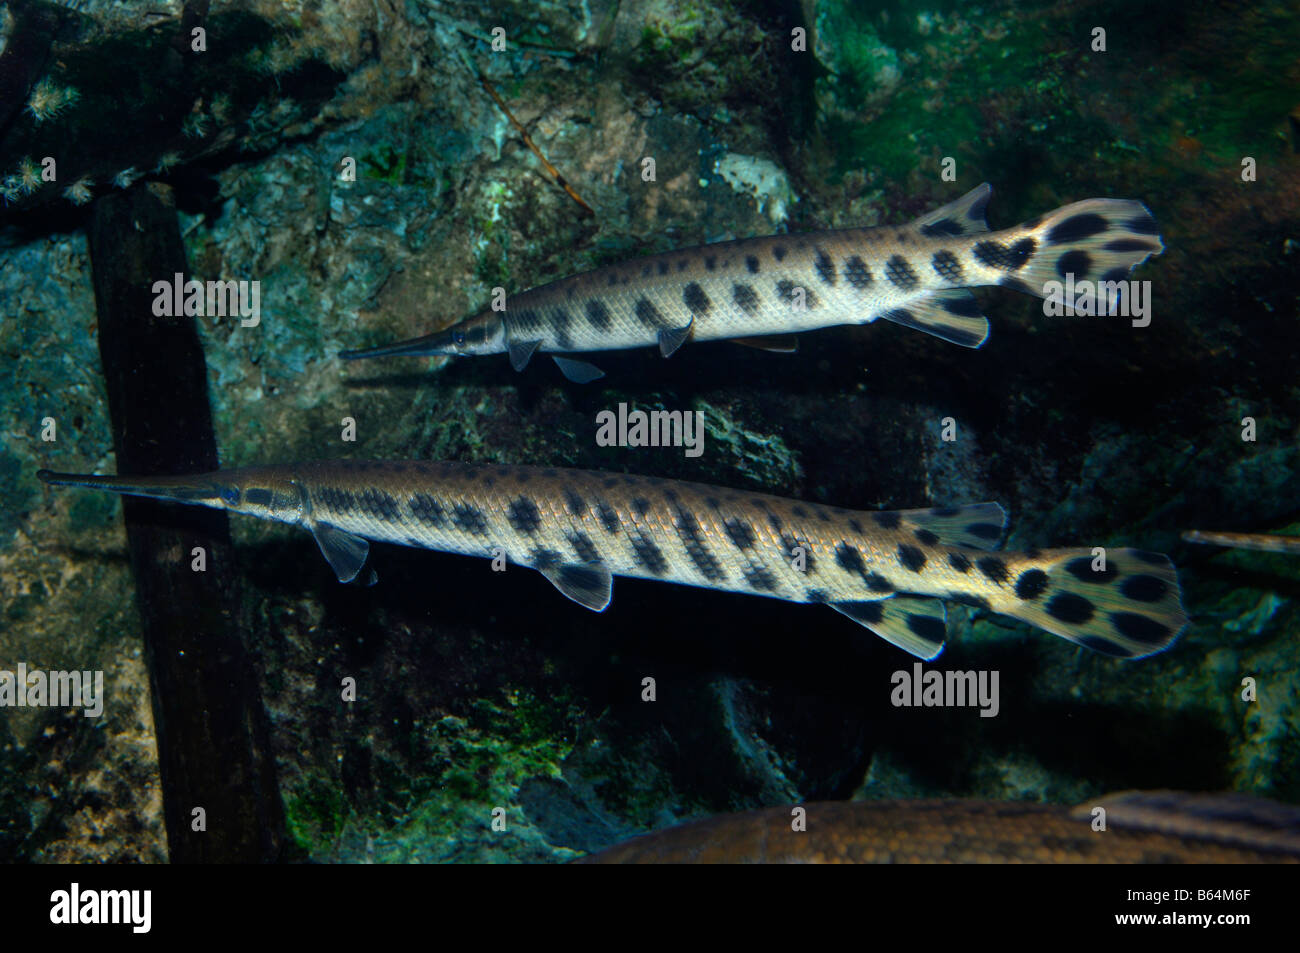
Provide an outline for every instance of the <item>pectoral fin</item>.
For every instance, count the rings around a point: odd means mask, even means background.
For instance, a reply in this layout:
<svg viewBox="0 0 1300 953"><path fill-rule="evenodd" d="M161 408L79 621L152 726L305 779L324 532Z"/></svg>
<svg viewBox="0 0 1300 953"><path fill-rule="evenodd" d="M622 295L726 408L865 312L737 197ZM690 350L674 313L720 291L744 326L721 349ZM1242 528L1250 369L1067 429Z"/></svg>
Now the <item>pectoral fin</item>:
<svg viewBox="0 0 1300 953"><path fill-rule="evenodd" d="M603 371L590 363L580 360L552 355L554 361L566 378L574 383L585 384L605 376Z"/></svg>
<svg viewBox="0 0 1300 953"><path fill-rule="evenodd" d="M524 369L540 344L540 340L533 341L512 341L507 344L508 356L513 369L518 372Z"/></svg>
<svg viewBox="0 0 1300 953"><path fill-rule="evenodd" d="M594 611L601 612L608 606L612 598L612 575L606 567L598 563L568 563L540 570L564 596Z"/></svg>
<svg viewBox="0 0 1300 953"><path fill-rule="evenodd" d="M369 543L366 539L344 531L327 523L313 522L310 528L321 551L341 582L345 583L353 581L361 571L369 552Z"/></svg>
<svg viewBox="0 0 1300 953"><path fill-rule="evenodd" d="M684 326L675 328L663 328L658 331L658 343L661 354L664 358L671 356L689 338L693 325L693 320Z"/></svg>
<svg viewBox="0 0 1300 953"><path fill-rule="evenodd" d="M932 660L942 652L946 638L946 615L943 603L935 599L900 597L874 601L834 603L830 606L893 644L922 659Z"/></svg>

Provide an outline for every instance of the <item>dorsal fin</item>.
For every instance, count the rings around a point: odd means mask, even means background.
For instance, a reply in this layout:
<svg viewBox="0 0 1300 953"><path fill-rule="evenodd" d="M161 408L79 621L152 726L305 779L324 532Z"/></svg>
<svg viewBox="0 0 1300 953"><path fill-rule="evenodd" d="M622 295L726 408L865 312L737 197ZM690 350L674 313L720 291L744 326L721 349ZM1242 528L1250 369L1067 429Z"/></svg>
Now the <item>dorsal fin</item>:
<svg viewBox="0 0 1300 953"><path fill-rule="evenodd" d="M914 221L911 225L928 237L971 235L990 231L984 216L992 191L989 183L983 183L956 200L924 215Z"/></svg>
<svg viewBox="0 0 1300 953"><path fill-rule="evenodd" d="M898 515L905 521L922 530L927 530L937 536L942 543L985 550L996 550L1005 530L1006 513L996 501L962 506L929 508L898 511Z"/></svg>

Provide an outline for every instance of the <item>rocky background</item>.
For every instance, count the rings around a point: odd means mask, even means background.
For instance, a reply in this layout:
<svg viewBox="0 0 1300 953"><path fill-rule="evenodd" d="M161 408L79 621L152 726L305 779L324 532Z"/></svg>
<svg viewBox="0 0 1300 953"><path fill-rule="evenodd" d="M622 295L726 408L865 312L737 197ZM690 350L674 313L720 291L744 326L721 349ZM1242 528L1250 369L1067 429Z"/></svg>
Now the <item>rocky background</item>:
<svg viewBox="0 0 1300 953"><path fill-rule="evenodd" d="M912 660L830 611L621 579L609 611L591 615L523 568L499 576L463 557L377 545L377 587L338 586L308 535L236 518L233 525L296 858L320 861L553 861L700 814L815 799L956 795L1071 802L1123 787L1237 790L1300 803L1300 566L1294 558L1181 544L1183 529L1298 531L1296 255L1300 240L1300 22L1283 3L1228 2L1198 11L1180 3L855 3L844 0L493 0L489 3L263 0L216 4L208 22L211 65L177 87L141 80L179 32L180 4L90 2L71 8L16 3L0 9L0 34L9 45L33 9L48 18L44 98L10 114L0 151L0 667L104 669L106 715L0 709L0 860L166 860L149 690L117 501L99 494L42 490L36 469L114 472L83 223L96 194L141 180L175 198L194 277L260 280L262 324L201 318L218 442L227 465L335 456L452 459L594 467L734 485L862 509L1000 500L1012 516L1008 547L1131 544L1172 554L1193 623L1169 653L1129 664L1097 656L1008 620L954 606L942 668L1000 670L1001 713L891 708L889 676ZM1153 323L1140 329L1119 318L1045 317L1038 302L997 288L978 293L994 332L977 353L886 323L807 334L793 357L718 344L601 356L606 379L578 387L542 360L516 375L503 358L340 363L336 351L429 332L481 307L497 284L513 291L639 253L755 234L906 221L987 180L995 229L1090 195L1142 198L1160 221L1167 251L1135 276L1153 282ZM594 414L623 402L706 413L706 453L596 448ZM596 214L590 217L556 185L482 86L477 70ZM58 182L31 182L31 164L58 153ZM940 441L941 418L957 420L958 440ZM657 679L657 701L640 701L644 677ZM347 676L360 685L356 703L339 699ZM44 417L56 418L57 441L39 439ZM357 160L356 182L339 179L344 157ZM357 441L341 441L342 418L356 419ZM1257 679L1258 701L1241 700L1245 677ZM506 809L507 831L490 829L494 807ZM656 181L640 179L643 158L655 158Z"/></svg>

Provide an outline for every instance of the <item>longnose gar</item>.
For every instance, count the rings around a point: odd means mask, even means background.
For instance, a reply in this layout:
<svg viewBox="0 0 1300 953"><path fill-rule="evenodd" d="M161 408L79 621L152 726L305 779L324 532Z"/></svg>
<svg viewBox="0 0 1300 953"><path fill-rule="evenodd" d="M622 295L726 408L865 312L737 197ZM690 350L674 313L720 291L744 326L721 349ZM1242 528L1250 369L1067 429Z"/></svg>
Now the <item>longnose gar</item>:
<svg viewBox="0 0 1300 953"><path fill-rule="evenodd" d="M613 574L827 605L919 658L936 658L946 641L945 599L970 604L1023 620L1088 648L1120 657L1144 657L1168 647L1186 621L1174 567L1165 556L1134 550L1065 549L996 554L991 551L1003 534L1005 515L996 503L944 508L862 512L688 482L592 471L454 463L337 461L233 469L184 477L126 477L37 473L44 483L87 487L219 508L307 527L341 582L356 578L374 540L471 555L500 557L538 570L566 596L593 611L603 611L611 600Z"/></svg>
<svg viewBox="0 0 1300 953"><path fill-rule="evenodd" d="M1258 551L1279 553L1300 554L1300 537L1275 534L1261 534L1226 532L1215 532L1193 530L1182 533L1182 539L1189 542L1208 544Z"/></svg>
<svg viewBox="0 0 1300 953"><path fill-rule="evenodd" d="M1134 200L1092 199L1074 203L1006 230L990 234L984 215L992 189L985 183L959 199L906 225L824 231L717 243L631 260L560 280L515 295L444 330L409 341L340 354L346 359L399 355L477 355L507 352L514 368L521 371L535 352L549 352L569 379L586 382L602 375L592 364L557 355L657 345L666 358L688 340L733 339L772 350L794 350L789 336L795 332L882 319L922 330L966 347L980 347L990 328L969 288L997 284L1047 298L1047 285L1072 274L1075 282L1099 282L1109 301L1117 300L1130 270L1164 249L1155 221L1144 205Z"/></svg>
<svg viewBox="0 0 1300 953"><path fill-rule="evenodd" d="M806 830L793 831L791 807L766 809L705 819L645 835L581 859L579 863L1290 863L1300 862L1300 808L1237 794L1194 794L1160 791L1107 795L1073 809L1043 804L952 799L940 800L832 802L806 804ZM1106 830L1093 829L1094 807L1106 809Z"/></svg>

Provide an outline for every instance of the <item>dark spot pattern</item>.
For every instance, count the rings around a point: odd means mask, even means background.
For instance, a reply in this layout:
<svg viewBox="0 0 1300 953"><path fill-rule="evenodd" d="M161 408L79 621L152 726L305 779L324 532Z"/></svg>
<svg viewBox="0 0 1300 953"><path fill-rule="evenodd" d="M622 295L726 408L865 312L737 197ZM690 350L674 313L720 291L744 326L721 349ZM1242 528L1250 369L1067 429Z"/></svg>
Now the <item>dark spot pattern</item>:
<svg viewBox="0 0 1300 953"><path fill-rule="evenodd" d="M1015 589L1016 596L1020 599L1026 601L1031 601L1038 598L1048 588L1048 576L1042 569L1028 569L1021 573L1016 582Z"/></svg>
<svg viewBox="0 0 1300 953"><path fill-rule="evenodd" d="M901 519L899 515L896 511L876 511L871 514L872 519L881 527L885 529L895 529L899 527L901 523Z"/></svg>
<svg viewBox="0 0 1300 953"><path fill-rule="evenodd" d="M1051 228L1046 236L1048 244L1057 245L1079 241L1107 231L1109 227L1107 220L1099 214L1091 213L1080 213L1063 220Z"/></svg>
<svg viewBox="0 0 1300 953"><path fill-rule="evenodd" d="M563 349L569 349L574 345L569 332L569 328L572 318L568 311L562 308L556 308L550 312L550 324L558 346Z"/></svg>
<svg viewBox="0 0 1300 953"><path fill-rule="evenodd" d="M963 292L942 297L939 300L944 311L957 316L969 318L975 318L983 316L975 297L967 292Z"/></svg>
<svg viewBox="0 0 1300 953"><path fill-rule="evenodd" d="M1095 607L1091 601L1079 595L1069 592L1062 592L1052 597L1045 606L1047 613L1057 620L1068 624L1079 625L1086 623L1091 620L1095 612Z"/></svg>
<svg viewBox="0 0 1300 953"><path fill-rule="evenodd" d="M399 507L397 499L389 493L373 488L367 488L359 494L358 503L362 512L376 519L384 521L392 521L398 519Z"/></svg>
<svg viewBox="0 0 1300 953"><path fill-rule="evenodd" d="M688 510L678 508L676 523L677 531L687 555L700 573L709 581L716 582L725 578L725 574L719 561L709 549L703 537L698 520Z"/></svg>
<svg viewBox="0 0 1300 953"><path fill-rule="evenodd" d="M975 565L987 579L997 585L1005 584L1009 577L1009 573L1003 560L997 557L988 556L978 559Z"/></svg>
<svg viewBox="0 0 1300 953"><path fill-rule="evenodd" d="M542 570L555 568L564 562L562 554L552 548L540 547L530 556L530 565Z"/></svg>
<svg viewBox="0 0 1300 953"><path fill-rule="evenodd" d="M696 318L707 314L711 307L711 301L697 282L690 282L683 290L683 302Z"/></svg>
<svg viewBox="0 0 1300 953"><path fill-rule="evenodd" d="M1031 238L1025 238L1010 246L991 240L986 240L976 243L972 250L973 257L980 263L988 267L1011 271L1019 270L1026 264L1036 248L1036 241Z"/></svg>
<svg viewBox="0 0 1300 953"><path fill-rule="evenodd" d="M1122 595L1135 601L1150 603L1157 602L1163 599L1169 590L1168 584L1160 578L1146 574L1139 574L1124 579L1119 588Z"/></svg>
<svg viewBox="0 0 1300 953"><path fill-rule="evenodd" d="M711 271L716 270L717 260L715 255L707 255L704 260L706 270Z"/></svg>
<svg viewBox="0 0 1300 953"><path fill-rule="evenodd" d="M932 269L944 280L959 285L962 281L963 271L962 267L956 256L947 250L941 250L934 253L931 260Z"/></svg>
<svg viewBox="0 0 1300 953"><path fill-rule="evenodd" d="M1095 571L1092 567L1093 558L1084 556L1076 558L1067 563L1064 568L1071 575L1081 581L1096 584L1107 584L1113 581L1118 575L1117 570L1108 562L1103 570Z"/></svg>
<svg viewBox="0 0 1300 953"><path fill-rule="evenodd" d="M900 289L906 291L916 288L919 283L918 276L906 259L899 255L894 255L889 258L885 265L884 274L886 279Z"/></svg>
<svg viewBox="0 0 1300 953"><path fill-rule="evenodd" d="M634 305L634 315L641 324L652 329L668 325L660 312L648 298L642 296Z"/></svg>
<svg viewBox="0 0 1300 953"><path fill-rule="evenodd" d="M945 218L923 225L920 229L921 234L928 237L951 236L959 236L964 233L963 228L959 223L949 218Z"/></svg>
<svg viewBox="0 0 1300 953"><path fill-rule="evenodd" d="M753 255L748 255L745 259L746 269L752 274L758 273L760 266L758 258Z"/></svg>
<svg viewBox="0 0 1300 953"><path fill-rule="evenodd" d="M457 529L476 535L486 535L488 528L485 515L481 509L472 505L461 503L454 506L452 516L452 520Z"/></svg>
<svg viewBox="0 0 1300 953"><path fill-rule="evenodd" d="M355 496L351 492L331 487L321 487L316 491L315 495L319 503L336 514L344 514L352 512L356 506Z"/></svg>
<svg viewBox="0 0 1300 953"><path fill-rule="evenodd" d="M643 519L649 511L650 505L649 501L643 497L636 497L630 502L635 516L639 519Z"/></svg>
<svg viewBox="0 0 1300 953"><path fill-rule="evenodd" d="M1074 274L1079 280L1088 277L1093 261L1086 251L1075 249L1063 253L1058 259L1056 265L1056 271L1063 278L1070 274Z"/></svg>
<svg viewBox="0 0 1300 953"><path fill-rule="evenodd" d="M245 499L248 504L253 505L270 505L272 496L270 489L258 488L249 488L245 493Z"/></svg>
<svg viewBox="0 0 1300 953"><path fill-rule="evenodd" d="M661 576L667 572L668 564L662 552L652 540L643 534L637 533L630 538L630 544L633 556L637 564L654 575Z"/></svg>
<svg viewBox="0 0 1300 953"><path fill-rule="evenodd" d="M513 339L518 338L520 332L527 334L538 331L542 328L543 322L540 313L533 309L523 309L516 311L508 311L506 315L506 323L512 332L510 336Z"/></svg>
<svg viewBox="0 0 1300 953"><path fill-rule="evenodd" d="M756 293L751 286L742 284L733 284L733 300L737 307L749 315L755 314L757 310L758 298Z"/></svg>
<svg viewBox="0 0 1300 953"><path fill-rule="evenodd" d="M833 261L825 251L819 248L816 252L814 260L815 269L821 281L827 285L834 286L836 279L836 272Z"/></svg>
<svg viewBox="0 0 1300 953"><path fill-rule="evenodd" d="M913 633L919 637L935 643L942 643L946 637L946 627L944 621L937 617L913 613L909 613L906 618L906 625Z"/></svg>
<svg viewBox="0 0 1300 953"><path fill-rule="evenodd" d="M1076 643L1091 650L1107 656L1122 658L1132 657L1132 653L1122 647L1099 636L1085 634L1073 638Z"/></svg>
<svg viewBox="0 0 1300 953"><path fill-rule="evenodd" d="M970 524L965 528L965 532L970 535L984 540L991 541L997 540L1001 535L1002 531L1002 527L997 524L981 522Z"/></svg>
<svg viewBox="0 0 1300 953"><path fill-rule="evenodd" d="M895 588L891 582L878 572L865 573L862 577L864 582L870 591L880 593L894 592Z"/></svg>
<svg viewBox="0 0 1300 953"><path fill-rule="evenodd" d="M783 534L781 538L785 555L793 561L795 549L803 549L804 574L810 576L817 574L817 566L811 548L806 541L802 541L788 534Z"/></svg>
<svg viewBox="0 0 1300 953"><path fill-rule="evenodd" d="M899 544L897 551L897 556L900 562L905 568L914 573L920 573L925 567L927 559L924 553L918 548L909 544Z"/></svg>
<svg viewBox="0 0 1300 953"><path fill-rule="evenodd" d="M587 563L599 561L599 552L590 537L583 533L577 532L571 532L567 534L567 539L574 551L576 558L581 562Z"/></svg>
<svg viewBox="0 0 1300 953"><path fill-rule="evenodd" d="M1139 239L1125 238L1110 241L1103 245L1103 250L1114 252L1139 252L1143 251L1154 252L1158 246L1154 243Z"/></svg>
<svg viewBox="0 0 1300 953"><path fill-rule="evenodd" d="M755 534L750 523L742 519L733 518L725 521L724 528L729 539L738 549L745 550L751 549L755 542Z"/></svg>
<svg viewBox="0 0 1300 953"><path fill-rule="evenodd" d="M783 260L787 253L787 250L785 246L781 244L777 244L772 247L772 252L773 256L778 262Z"/></svg>
<svg viewBox="0 0 1300 953"><path fill-rule="evenodd" d="M927 546L935 546L939 541L939 537L933 532L924 528L918 528L913 532L918 541Z"/></svg>
<svg viewBox="0 0 1300 953"><path fill-rule="evenodd" d="M1127 230L1141 234L1158 235L1158 226L1154 218L1149 212L1144 211L1123 224Z"/></svg>
<svg viewBox="0 0 1300 953"><path fill-rule="evenodd" d="M1150 646L1157 646L1166 642L1171 634L1170 629L1161 623L1141 614L1126 612L1110 613L1110 620L1116 632L1128 639Z"/></svg>
<svg viewBox="0 0 1300 953"><path fill-rule="evenodd" d="M844 262L844 278L853 289L861 290L868 288L872 283L872 276L867 266L860 256L852 256Z"/></svg>
<svg viewBox="0 0 1300 953"><path fill-rule="evenodd" d="M770 571L760 566L749 566L743 572L744 581L754 590L767 592L776 590L776 581Z"/></svg>
<svg viewBox="0 0 1300 953"><path fill-rule="evenodd" d="M610 534L617 533L621 525L617 512L604 501L598 501L596 505L596 511L597 515L600 520L605 531Z"/></svg>
<svg viewBox="0 0 1300 953"><path fill-rule="evenodd" d="M948 594L947 599L952 602L980 609L990 609L991 605L987 599L981 596L957 591L953 591Z"/></svg>
<svg viewBox="0 0 1300 953"><path fill-rule="evenodd" d="M541 527L541 517L539 509L533 501L527 497L521 496L510 503L507 509L507 517L510 525L518 532L533 536Z"/></svg>
<svg viewBox="0 0 1300 953"><path fill-rule="evenodd" d="M563 491L567 509L573 515L578 516L582 515L585 510L585 502L581 496L574 490L570 487L566 486Z"/></svg>
<svg viewBox="0 0 1300 953"><path fill-rule="evenodd" d="M971 561L963 554L954 552L948 554L948 560L951 567L955 570L964 574L969 572L971 568Z"/></svg>
<svg viewBox="0 0 1300 953"><path fill-rule="evenodd" d="M446 523L446 511L440 502L432 496L425 494L414 494L411 498L409 505L410 514L417 521L437 527L443 527Z"/></svg>
<svg viewBox="0 0 1300 953"><path fill-rule="evenodd" d="M817 588L811 588L804 591L805 601L809 603L820 604L824 604L828 602L829 598L825 591Z"/></svg>
<svg viewBox="0 0 1300 953"><path fill-rule="evenodd" d="M585 304L585 312L588 323L597 331L606 332L612 328L612 317L609 309L600 299L592 299Z"/></svg>

